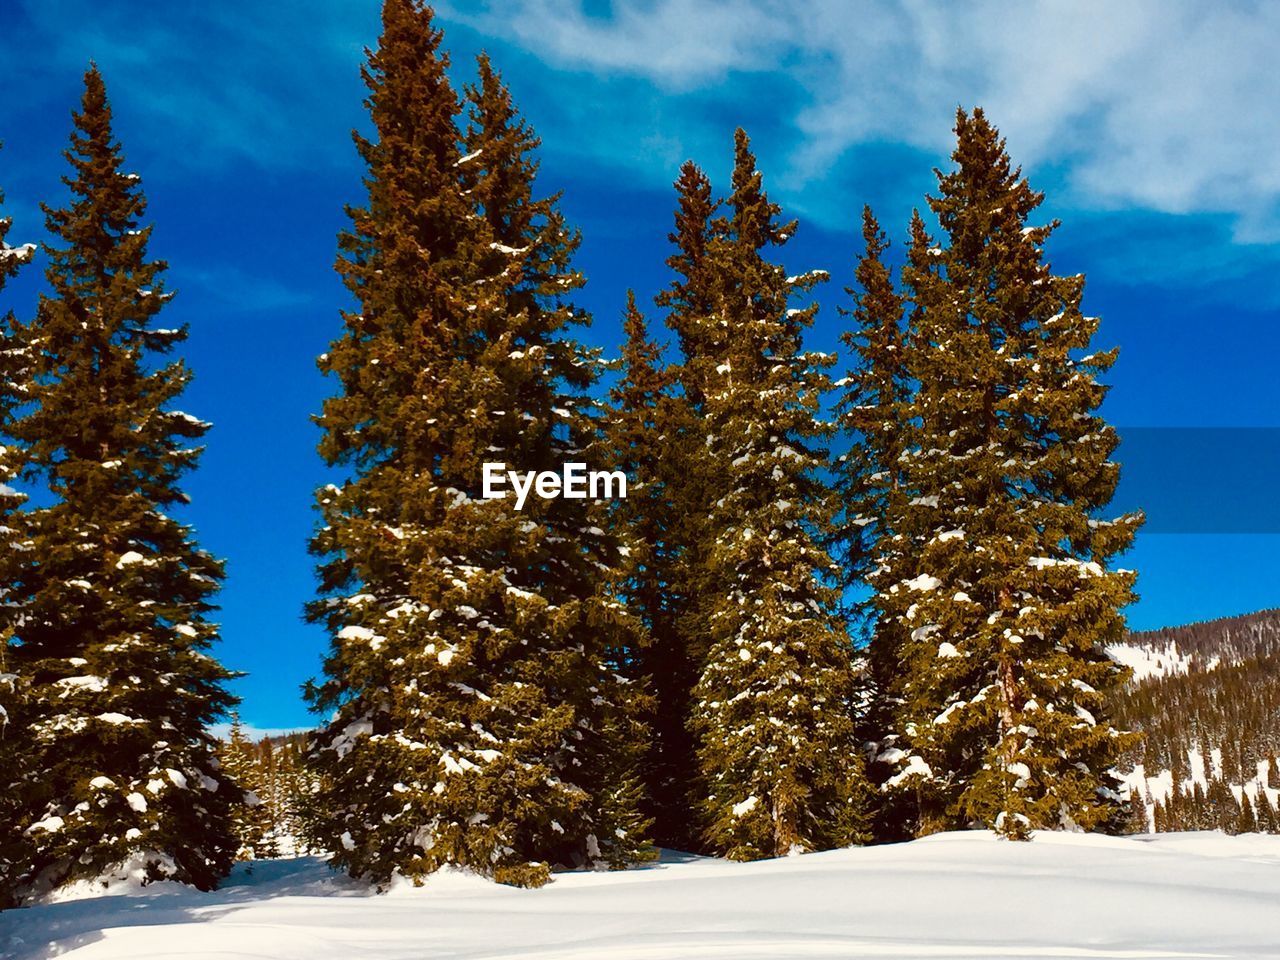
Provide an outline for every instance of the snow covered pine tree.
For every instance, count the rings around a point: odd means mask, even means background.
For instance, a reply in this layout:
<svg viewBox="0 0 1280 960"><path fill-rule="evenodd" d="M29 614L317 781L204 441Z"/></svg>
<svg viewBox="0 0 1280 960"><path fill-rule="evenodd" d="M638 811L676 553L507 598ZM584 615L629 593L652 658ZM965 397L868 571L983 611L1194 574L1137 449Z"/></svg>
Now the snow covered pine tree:
<svg viewBox="0 0 1280 960"><path fill-rule="evenodd" d="M841 308L842 315L851 318L854 326L840 335L854 360L845 378L836 385L843 389L836 408L840 433L851 442L849 450L837 458L834 471L840 509L833 528L843 587L857 595L869 586L870 592L850 610L852 624L866 633L865 668L859 721L863 737L879 756L894 747L898 736L893 732L894 706L901 694L901 636L897 621L883 614L882 591L906 560L899 554L909 543L895 532L894 517L900 514L905 499L899 459L904 447L910 385L907 381L903 300L894 287L892 273L882 258L888 243L869 206L861 215L864 250L855 270L856 288L845 288L853 301L852 309ZM876 804L875 835L881 839L905 839L906 833L893 804ZM892 774L883 763L869 765L868 774L875 782Z"/></svg>
<svg viewBox="0 0 1280 960"><path fill-rule="evenodd" d="M979 110L957 114L955 171L939 175L940 194L928 200L948 239L945 247L933 246L917 217L903 281L914 310L907 370L917 389L904 419L918 431L902 465L909 500L895 530L910 541L911 569L900 569L881 599L905 635L903 699L897 726L903 738L895 784L913 792L919 834L979 823L1018 839L1034 829L1093 829L1117 816L1116 782L1109 770L1131 738L1114 729L1103 714L1105 697L1128 672L1108 658L1102 647L1121 639L1135 575L1109 565L1130 544L1142 517L1096 520L1115 490L1119 467L1109 459L1118 442L1114 430L1095 413L1106 391L1096 378L1113 364L1117 352L1087 352L1099 322L1080 313L1084 277L1053 275L1041 248L1057 224L1026 226L1042 199L1012 166L996 130Z"/></svg>
<svg viewBox="0 0 1280 960"><path fill-rule="evenodd" d="M645 809L653 822L653 837L659 845L682 850L697 849L696 826L689 814L696 763L688 721L692 689L698 676L679 622L687 591L680 575L687 521L678 504L697 451L686 446L692 438L701 444L701 436L688 429L686 398L675 394L675 373L664 362L661 346L650 338L646 321L629 290L626 303L620 379L610 393L612 403L605 438L605 461L629 475L628 497L615 502L610 519L625 545L622 595L629 611L641 620L649 640L626 659L630 677L651 690L653 708L647 720L653 735L642 765Z"/></svg>
<svg viewBox="0 0 1280 960"><path fill-rule="evenodd" d="M167 407L181 395L191 375L180 361L149 370L148 361L185 339L185 329L159 329L152 323L169 298L160 281L164 263L145 259L151 227L138 228L146 206L136 175L123 172L102 77L91 67L67 156L72 168L70 206L47 210L49 294L41 297L34 321L10 320L4 332L6 354L20 359L19 403L3 428L23 478L47 484L53 503L23 512L24 549L11 555L21 569L6 565L4 589L22 616L5 653L28 690L20 730L8 731L32 753L18 791L16 823L28 846L22 870L11 881L18 892L36 893L70 881L127 872L145 879L173 879L210 889L229 867L234 850L227 813L242 795L220 772L207 726L234 703L222 685L231 675L205 653L217 634L207 617L223 566L196 545L190 529L161 512L186 500L177 482L196 463L207 424Z"/></svg>
<svg viewBox="0 0 1280 960"><path fill-rule="evenodd" d="M839 428L855 441L849 454L837 458L840 500L844 513L837 528L846 587L873 578L880 542L892 536L885 519L891 513L890 498L900 486L898 459L903 443L903 405L910 395L905 370L905 334L902 328L903 300L894 289L891 271L882 260L888 243L869 206L862 213L863 252L854 274L859 288L845 288L855 303L852 309L841 308L841 314L853 319L855 327L841 335L855 362L838 386L843 390L837 406ZM875 597L867 605L874 610Z"/></svg>
<svg viewBox="0 0 1280 960"><path fill-rule="evenodd" d="M25 857L25 840L18 831L18 789L25 777L25 766L29 757L20 740L14 734L20 727L19 705L22 699L21 679L14 671L13 656L9 649L20 615L8 587L16 578L22 538L20 507L25 499L11 484L16 478L17 466L15 452L4 444L3 425L21 398L16 387L24 373L23 357L0 333L0 909L7 905L12 876ZM7 241L12 219L0 215L0 290L31 258L35 248L33 244L9 245ZM12 324L12 313L7 313L0 321L0 332ZM0 211L5 196L0 191Z"/></svg>
<svg viewBox="0 0 1280 960"><path fill-rule="evenodd" d="M651 642L641 653L645 674L657 701L653 725L654 736L644 769L646 794L654 822L654 838L659 844L676 849L710 853L715 851L704 836L697 816L690 813L704 797L692 723L694 690L708 646L705 614L713 584L704 554L712 539L706 527L715 487L714 465L706 456L699 358L710 355L701 339L714 331L704 318L712 314L714 293L708 250L711 218L716 208L709 179L692 161L683 164L675 186L677 197L674 230L668 237L675 249L665 262L677 276L654 300L666 313L665 324L677 334L682 360L662 373L672 390L648 414L632 411L632 416L650 416L653 428L646 438L635 434L637 467L647 466L650 481L658 481L664 501L660 549L652 542L647 545L660 561L651 576L654 590L662 593L666 622L651 624ZM629 372L623 388L635 392L636 374Z"/></svg>
<svg viewBox="0 0 1280 960"><path fill-rule="evenodd" d="M522 471L551 469L576 458L597 430L583 391L597 378L600 361L566 332L588 319L566 299L583 281L570 262L578 242L551 199L533 199L536 138L514 111L508 93L483 58L480 85L468 91L471 121L464 134L430 9L410 0L386 0L381 41L364 71L376 140L356 139L367 168L368 205L350 210L354 226L341 237L338 269L358 304L320 368L339 377L342 391L323 406L321 456L353 475L317 495L324 523L314 539L323 596L309 609L334 635L324 681L309 688L312 704L333 718L317 738L311 762L320 777L321 839L349 873L383 884L396 874L418 880L445 865L457 865L517 886L542 884L553 867L629 863L643 851L645 824L637 812L638 694L617 672L618 653L638 646L641 631L611 593L617 579L617 546L582 501L532 500L518 513L510 500L480 498L482 463L501 460Z"/></svg>
<svg viewBox="0 0 1280 960"><path fill-rule="evenodd" d="M707 839L715 850L734 859L755 859L864 841L865 777L854 731L852 650L839 607L839 589L829 582L834 565L819 540L830 532L834 500L818 474L827 461L831 427L819 419L820 397L831 385L823 370L834 358L801 350L801 338L817 307L789 308L791 297L808 291L825 276L816 272L793 277L763 256L766 248L783 246L797 225L776 222L781 209L767 198L745 132L735 134L735 161L727 214L713 221L707 251L710 312L693 318L686 343L698 353L686 359L703 402L704 454L718 475L700 552L709 588L702 613L709 643L694 694L692 717L705 792L700 806Z"/></svg>

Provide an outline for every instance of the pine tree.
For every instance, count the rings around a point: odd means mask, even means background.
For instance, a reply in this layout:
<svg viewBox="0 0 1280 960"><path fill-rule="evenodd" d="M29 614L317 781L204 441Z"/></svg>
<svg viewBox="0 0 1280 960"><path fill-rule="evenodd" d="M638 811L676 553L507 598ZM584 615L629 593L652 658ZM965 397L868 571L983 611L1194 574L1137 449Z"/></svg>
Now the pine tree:
<svg viewBox="0 0 1280 960"><path fill-rule="evenodd" d="M665 324L676 333L682 359L672 370L680 390L670 410L662 459L683 461L669 488L674 514L681 526L675 531L677 567L672 600L685 657L695 666L705 660L714 582L710 577L709 551L715 535L707 519L711 506L725 490L724 479L706 453L705 395L718 378L715 369L724 353L730 332L726 320L717 314L719 268L713 257L714 240L712 219L720 204L712 198L712 185L704 172L691 162L684 163L674 185L678 199L673 230L667 237L676 249L665 261L677 277L654 300L666 311Z"/></svg>
<svg viewBox="0 0 1280 960"><path fill-rule="evenodd" d="M977 111L957 114L955 171L939 175L939 195L928 199L948 242L928 247L921 231L914 239L904 278L914 312L908 370L918 389L905 417L918 432L903 468L912 497L899 524L919 544L913 570L889 588L887 602L906 636L904 702L898 722L911 748L904 776L922 791L921 831L980 823L1016 839L1043 828L1094 828L1111 820L1119 797L1110 769L1133 739L1120 734L1103 715L1104 699L1125 677L1102 648L1124 636L1121 608L1132 600L1133 573L1111 569L1111 560L1130 544L1141 517L1094 520L1114 494L1119 467L1109 460L1117 435L1096 413L1106 388L1096 379L1114 363L1116 351L1088 352L1099 321L1080 312L1083 276L1056 277L1043 256L1043 245L1057 225L1027 226L1042 199L1012 166L996 129Z"/></svg>
<svg viewBox="0 0 1280 960"><path fill-rule="evenodd" d="M287 735L279 741L264 740L259 747L270 757L264 761L269 764L267 800L274 826L274 832L281 856L292 856L320 852L324 849L318 841L325 813L316 801L320 788L320 779L307 763L311 733Z"/></svg>
<svg viewBox="0 0 1280 960"><path fill-rule="evenodd" d="M257 759L264 793L260 795L266 804L278 855L289 856L303 852L301 825L299 819L307 783L300 761L300 752L295 734L276 742L266 737L258 745Z"/></svg>
<svg viewBox="0 0 1280 960"><path fill-rule="evenodd" d="M793 278L765 257L765 250L782 246L795 231L795 222L779 223L780 207L768 200L744 131L735 136L735 163L727 216L716 219L710 252L715 294L712 313L695 329L701 350L718 349L715 357L699 354L707 457L720 473L722 496L711 505L707 526L715 538L704 550L713 587L708 596L708 649L695 693L693 719L706 794L701 809L710 845L733 859L751 859L851 844L864 839L865 782L853 727L852 651L840 613L832 561L818 539L830 533L833 502L818 473L826 463L829 426L819 420L820 399L831 383L823 370L834 358L802 351L801 334L811 323L817 306L790 308L792 297L805 294L823 277L816 272Z"/></svg>
<svg viewBox="0 0 1280 960"><path fill-rule="evenodd" d="M136 175L125 172L101 75L91 67L66 158L72 166L69 206L46 209L49 287L32 322L10 321L6 340L23 360L22 403L6 426L24 479L46 484L53 504L26 512L27 561L5 586L23 614L11 654L30 689L22 730L14 732L33 752L32 774L19 786L19 825L33 848L18 884L31 892L121 869L209 888L228 870L234 849L227 813L240 794L219 770L208 725L235 702L222 684L232 676L206 653L218 631L206 618L222 574L222 563L197 547L192 530L163 512L186 501L178 482L196 463L207 424L172 408L191 377L181 360L155 366L187 333L154 325L170 296L163 289L164 262L146 259L151 228L138 226L146 206Z"/></svg>
<svg viewBox="0 0 1280 960"><path fill-rule="evenodd" d="M18 677L8 673L9 659L8 649L18 612L8 596L8 586L16 577L16 570L8 570L5 560L14 561L22 538L18 511L26 498L10 484L16 480L19 468L16 451L5 445L3 432L12 413L23 401L20 383L27 376L25 351L7 335L15 321L12 311L7 311L0 319L0 396L0 675L8 678L0 682L0 711L4 710L5 697L16 697ZM11 217L0 216L0 291L31 260L35 247L30 243L14 246L7 244L7 237L12 225ZM0 712L0 727L6 726L10 718L8 712ZM0 211L4 203L4 193L0 190ZM0 736L0 751L8 739Z"/></svg>
<svg viewBox="0 0 1280 960"><path fill-rule="evenodd" d="M1185 747L1180 747L1174 751L1170 759L1170 768L1174 786L1179 787L1187 780L1191 778L1191 772L1188 759L1188 753ZM1207 747L1203 747L1204 751L1201 755L1204 759L1206 774L1208 771L1209 755Z"/></svg>
<svg viewBox="0 0 1280 960"><path fill-rule="evenodd" d="M1225 781L1215 778L1210 782L1205 795L1207 818L1199 829L1218 830L1231 835L1235 834L1241 817L1241 808L1232 791Z"/></svg>
<svg viewBox="0 0 1280 960"><path fill-rule="evenodd" d="M888 243L869 206L864 208L862 218L864 250L854 274L858 287L844 291L853 299L853 308L839 311L853 321L853 329L842 332L841 339L853 356L853 364L839 386L843 388L837 407L840 432L854 440L851 450L837 459L838 475L837 487L843 512L837 532L845 587L874 581L881 539L892 533L885 520L891 516L891 499L900 488L898 460L903 448L903 407L911 394L906 380L902 297L895 291L891 272L882 259ZM876 619L874 594L864 608L874 624ZM882 660L891 661L893 652L886 650Z"/></svg>
<svg viewBox="0 0 1280 960"><path fill-rule="evenodd" d="M695 686L708 649L708 623L715 587L707 556L715 535L707 523L710 508L723 490L713 462L706 455L704 400L708 375L712 375L725 331L713 323L716 275L710 255L713 216L718 207L706 174L690 161L683 164L676 182L677 207L669 240L675 249L665 262L677 276L654 300L665 313L665 323L676 335L681 359L664 373L673 389L660 406L646 455L664 481L665 606L668 613L667 633L654 632L652 647L646 652L645 667L658 699L654 743L646 773L646 787L653 813L655 841L671 848L713 853L690 809L704 796L692 720Z"/></svg>
<svg viewBox="0 0 1280 960"><path fill-rule="evenodd" d="M1210 808L1209 799L1200 782L1196 781L1189 792L1187 803L1183 804L1182 815L1174 826L1173 830L1200 830L1213 829L1216 823L1215 818ZM1175 791L1182 791L1182 787L1175 783Z"/></svg>
<svg viewBox="0 0 1280 960"><path fill-rule="evenodd" d="M1242 791L1240 803L1240 811L1235 828L1236 834L1256 833L1259 829L1253 806L1246 791Z"/></svg>
<svg viewBox="0 0 1280 960"><path fill-rule="evenodd" d="M1176 784L1162 803L1158 802L1153 813L1153 817L1156 832L1168 832L1177 829L1177 812L1176 805L1177 789ZM1163 814L1163 818L1155 819L1155 814Z"/></svg>
<svg viewBox="0 0 1280 960"><path fill-rule="evenodd" d="M319 789L319 781L306 763L309 735L291 734L273 748L274 784L271 799L277 836L281 845L282 855L294 855L319 851L319 845L311 842L317 831L311 827L320 812L312 799Z"/></svg>
<svg viewBox="0 0 1280 960"><path fill-rule="evenodd" d="M1280 825L1277 821L1275 809L1271 802L1267 790L1261 786L1257 792L1256 815L1259 832L1272 834L1280 832Z"/></svg>
<svg viewBox="0 0 1280 960"><path fill-rule="evenodd" d="M232 829L239 846L235 856L239 860L266 859L280 856L272 807L267 802L267 779L259 762L255 747L245 734L238 714L233 714L231 726L226 741L220 744L219 755L222 767L226 775L244 794L245 802L232 813Z"/></svg>
<svg viewBox="0 0 1280 960"><path fill-rule="evenodd" d="M505 330L488 329L489 347L482 359L493 363L506 381L512 361L526 368L530 388L516 393L525 410L520 421L506 420L498 449L516 450L538 469L552 468L603 448L606 411L589 394L605 368L599 349L588 349L570 335L571 327L589 325L592 319L567 298L586 281L571 263L582 238L568 227L558 205L559 195L534 197L539 140L515 107L508 89L483 53L477 60L479 82L466 89L470 120L462 148L471 160L461 165L463 187L487 228L482 238L491 257L485 266L493 288L503 293ZM647 840L652 824L640 809L644 789L637 772L649 735L642 718L651 716L650 701L624 672L633 651L649 646L645 631L620 603L624 544L608 531L608 503L581 505L558 499L547 509L545 544L527 560L550 571L537 583L551 614L556 603L564 604L565 633L550 640L582 657L575 663L569 660L561 683L569 695L561 698L554 683L547 684L550 703L574 702L579 729L569 739L591 738L582 748L568 746L567 753L583 755L567 762L583 766L582 781L595 807L584 820L586 857L577 848L560 862L576 865L587 861L618 867L653 856ZM519 562L510 569L528 577Z"/></svg>
<svg viewBox="0 0 1280 960"><path fill-rule="evenodd" d="M853 327L840 335L854 360L845 378L836 385L843 388L836 408L841 435L851 440L851 448L836 459L836 488L840 509L835 526L834 541L845 591L871 590L868 596L853 605L850 618L865 632L864 710L861 717L862 737L873 745L873 757L893 758L898 751L898 735L893 729L893 705L900 692L900 639L895 621L883 613L880 595L904 561L894 534L893 516L901 511L904 498L899 462L903 447L903 408L911 393L906 379L902 297L895 290L891 271L882 259L888 243L869 206L864 208L862 219L864 250L855 270L856 288L845 288L853 303L852 309L841 308L841 314L851 319ZM884 839L901 839L907 834L891 805L880 804L876 834ZM874 763L868 773L881 782L889 776L888 763Z"/></svg>
<svg viewBox="0 0 1280 960"><path fill-rule="evenodd" d="M915 387L908 385L897 409L898 432L894 480L883 502L882 534L877 545L876 565L868 578L874 594L870 601L876 615L877 648L869 659L872 673L880 677L866 716L880 740L872 771L881 791L877 823L878 835L894 841L931 833L951 826L940 813L945 809L940 783L911 745L914 725L907 725L906 699L911 678L906 655L917 635L902 622L900 582L914 578L928 536L912 514L920 501L913 486L919 480L907 467L922 439ZM934 268L936 249L918 209L911 212L903 282L909 293L911 277L928 275ZM909 380L913 373L911 354L921 321L919 303L911 305L908 326L901 343L903 358L901 374ZM908 305L905 296L901 302L904 312Z"/></svg>
<svg viewBox="0 0 1280 960"><path fill-rule="evenodd" d="M653 709L647 723L653 735L642 768L646 811L653 821L652 834L657 844L683 850L696 846L689 809L697 761L688 721L691 693L698 673L679 625L683 585L680 581L682 534L688 522L675 503L693 452L682 447L692 436L685 415L689 409L684 397L675 394L675 372L664 363L661 346L650 338L647 323L629 290L623 321L625 339L621 353L621 377L610 393L611 409L606 439L610 468L623 470L630 478L628 497L616 503L611 520L626 539L623 598L629 610L642 621L649 640L630 657L629 676L651 689Z"/></svg>
<svg viewBox="0 0 1280 960"><path fill-rule="evenodd" d="M1127 801L1120 813L1121 816L1114 832L1121 835L1144 834L1149 832L1147 798L1144 791L1140 788L1131 788Z"/></svg>
<svg viewBox="0 0 1280 960"><path fill-rule="evenodd" d="M691 161L685 161L674 185L678 197L673 231L668 238L676 249L665 261L677 277L656 299L657 304L667 310L666 323L676 334L684 361L676 368L685 398L694 410L700 412L707 384L714 370L707 364L722 351L728 327L715 321L717 275L711 249L713 244L712 219L719 207L708 176Z"/></svg>
<svg viewBox="0 0 1280 960"><path fill-rule="evenodd" d="M1240 745L1238 741L1230 744L1224 743L1221 750L1223 777L1228 783L1235 783L1242 782L1244 778L1243 772L1244 768L1243 758L1239 749Z"/></svg>
<svg viewBox="0 0 1280 960"><path fill-rule="evenodd" d="M318 494L324 523L314 540L324 596L309 609L334 635L325 681L309 690L314 707L335 717L317 737L311 763L321 779L314 830L343 869L382 884L395 873L417 880L445 865L462 866L511 884L539 885L553 866L622 865L636 858L645 840L633 769L642 738L635 719L638 695L618 674L619 658L640 643L639 629L617 601L617 546L582 501L531 499L517 512L513 499L481 499L482 463L499 461L522 471L554 469L579 457L598 429L583 392L597 377L600 359L568 334L588 318L567 299L583 281L570 262L578 243L552 198L533 197L536 138L512 107L508 92L482 58L480 84L469 91L470 122L464 135L432 12L410 0L387 0L381 42L363 71L377 140L355 138L368 169L368 205L351 210L352 228L341 236L338 269L358 305L320 367L340 379L341 393L324 404L321 454L329 464L350 469L349 479Z"/></svg>
<svg viewBox="0 0 1280 960"><path fill-rule="evenodd" d="M24 698L22 678L16 672L15 658L9 649L21 615L8 586L14 582L24 560L20 546L23 539L21 506L26 499L10 484L16 480L17 468L13 451L5 444L4 431L12 410L21 404L21 393L16 388L25 375L25 363L21 352L6 336L13 323L12 311L0 318L0 772L0 861L0 907L5 907L15 871L26 857L27 842L16 829L19 820L18 787L27 776L29 755L15 734L22 724L21 709ZM12 219L0 215L0 291L30 260L35 248L31 243L13 246L6 243ZM0 190L0 211L3 207L4 195Z"/></svg>

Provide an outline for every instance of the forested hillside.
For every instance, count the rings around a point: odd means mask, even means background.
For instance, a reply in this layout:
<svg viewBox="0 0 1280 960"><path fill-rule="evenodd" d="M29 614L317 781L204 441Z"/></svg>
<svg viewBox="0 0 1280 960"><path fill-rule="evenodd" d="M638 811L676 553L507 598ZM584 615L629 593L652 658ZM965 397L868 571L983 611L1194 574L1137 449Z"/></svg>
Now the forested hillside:
<svg viewBox="0 0 1280 960"><path fill-rule="evenodd" d="M1134 681L1113 697L1112 711L1119 728L1143 731L1143 741L1127 756L1128 781L1145 802L1151 827L1164 830L1220 828L1235 832L1256 829L1280 831L1275 811L1280 777L1276 759L1280 751L1280 610L1273 610L1129 635L1123 648L1112 648L1117 658L1136 667Z"/></svg>

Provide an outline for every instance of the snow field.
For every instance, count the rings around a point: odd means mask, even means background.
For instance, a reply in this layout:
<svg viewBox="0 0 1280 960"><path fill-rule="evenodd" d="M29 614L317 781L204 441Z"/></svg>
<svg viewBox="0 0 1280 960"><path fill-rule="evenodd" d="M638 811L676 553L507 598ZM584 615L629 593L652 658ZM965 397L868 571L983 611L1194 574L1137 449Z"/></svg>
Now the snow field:
<svg viewBox="0 0 1280 960"><path fill-rule="evenodd" d="M1180 652L1174 644L1170 643L1162 649L1130 644L1114 644L1106 646L1106 653L1114 660L1133 669L1133 682L1156 677L1172 676L1189 672L1193 658ZM1216 659L1205 667L1210 670L1217 665Z"/></svg>
<svg viewBox="0 0 1280 960"><path fill-rule="evenodd" d="M659 865L622 872L561 874L543 890L512 890L456 871L435 876L422 889L401 883L380 897L310 857L239 865L221 890L207 895L168 883L101 896L80 887L78 899L0 913L0 955L10 960L66 956L82 960L295 960L438 960L444 958L547 960L683 960L696 957L783 960L811 958L1274 958L1280 956L1280 836L1173 834L1128 838L1042 833L1029 845L999 841L986 833L950 833L905 844L853 849L744 864L669 854Z"/></svg>

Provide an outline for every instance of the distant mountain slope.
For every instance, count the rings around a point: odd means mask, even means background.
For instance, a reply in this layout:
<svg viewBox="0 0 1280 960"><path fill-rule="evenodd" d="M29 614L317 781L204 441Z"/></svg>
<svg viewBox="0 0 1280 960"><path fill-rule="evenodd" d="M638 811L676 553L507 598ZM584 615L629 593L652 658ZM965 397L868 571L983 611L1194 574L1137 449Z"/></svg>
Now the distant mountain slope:
<svg viewBox="0 0 1280 960"><path fill-rule="evenodd" d="M1216 660L1234 662L1280 652L1280 608L1185 625L1131 633L1126 640L1127 645L1155 650L1175 647L1184 656L1198 661L1204 665Z"/></svg>
<svg viewBox="0 0 1280 960"><path fill-rule="evenodd" d="M1235 617L1131 634L1125 643L1109 649L1115 659L1134 667L1134 681L1112 701L1113 715L1121 727L1143 732L1144 743L1129 758L1128 784L1146 806L1149 827L1168 829L1214 828L1279 832L1280 772L1275 761L1280 752L1280 610L1273 609Z"/></svg>

